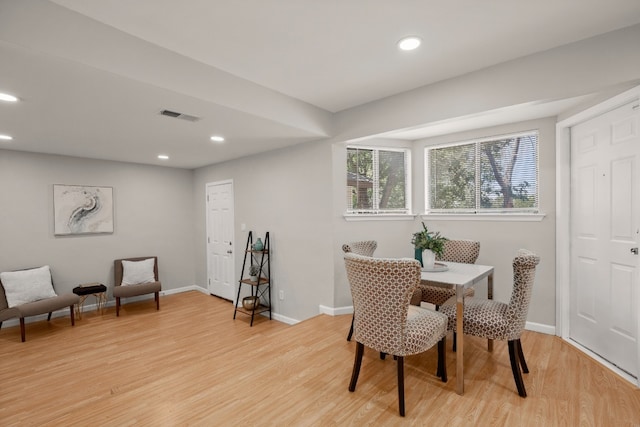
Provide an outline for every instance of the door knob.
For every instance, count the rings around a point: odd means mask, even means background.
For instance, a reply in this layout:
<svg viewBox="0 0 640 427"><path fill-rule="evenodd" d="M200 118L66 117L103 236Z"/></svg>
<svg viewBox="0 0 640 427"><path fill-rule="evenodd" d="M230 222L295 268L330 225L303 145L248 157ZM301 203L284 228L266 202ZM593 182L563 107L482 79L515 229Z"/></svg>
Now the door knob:
<svg viewBox="0 0 640 427"><path fill-rule="evenodd" d="M632 253L636 255L638 255L639 251L639 250L636 246L635 248L631 248L630 252L631 250L631 254Z"/></svg>

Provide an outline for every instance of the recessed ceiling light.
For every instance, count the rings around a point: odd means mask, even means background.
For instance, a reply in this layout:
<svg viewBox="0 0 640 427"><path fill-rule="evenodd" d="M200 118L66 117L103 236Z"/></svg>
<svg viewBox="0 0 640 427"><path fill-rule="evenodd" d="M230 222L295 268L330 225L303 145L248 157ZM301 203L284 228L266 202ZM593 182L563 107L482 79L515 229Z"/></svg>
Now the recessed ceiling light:
<svg viewBox="0 0 640 427"><path fill-rule="evenodd" d="M402 39L398 42L398 46L401 50L408 51L413 50L419 47L422 41L420 37L414 36L409 36Z"/></svg>
<svg viewBox="0 0 640 427"><path fill-rule="evenodd" d="M156 156L159 157L157 158L163 160L167 160L170 158L168 157L170 156L166 155L161 154L161 155Z"/></svg>
<svg viewBox="0 0 640 427"><path fill-rule="evenodd" d="M18 98L12 95L4 93L0 93L0 100L5 101L11 102L15 102L19 99Z"/></svg>
<svg viewBox="0 0 640 427"><path fill-rule="evenodd" d="M217 136L211 136L211 138L210 139L215 142L221 142L225 141L225 138L221 136L219 136L215 135Z"/></svg>
<svg viewBox="0 0 640 427"><path fill-rule="evenodd" d="M14 138L8 135L4 135L0 134L0 140L11 140Z"/></svg>

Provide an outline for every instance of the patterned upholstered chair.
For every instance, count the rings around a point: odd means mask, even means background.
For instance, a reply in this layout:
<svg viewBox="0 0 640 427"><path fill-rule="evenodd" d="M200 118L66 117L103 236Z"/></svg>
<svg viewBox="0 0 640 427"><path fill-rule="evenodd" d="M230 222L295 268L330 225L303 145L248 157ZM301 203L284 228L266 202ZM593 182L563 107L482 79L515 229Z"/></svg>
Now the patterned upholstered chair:
<svg viewBox="0 0 640 427"><path fill-rule="evenodd" d="M447 317L438 312L410 305L410 298L420 281L420 263L413 259L395 259L366 257L347 252L344 256L346 269L354 304L355 325L354 336L357 343L353 370L348 391L355 392L365 346L382 353L393 355L397 362L397 371L399 406L400 415L405 416L404 393L404 356L421 353L438 344L438 365L437 374L445 383L447 379L446 370L445 350Z"/></svg>
<svg viewBox="0 0 640 427"><path fill-rule="evenodd" d="M522 349L520 338L525 325L535 276L535 270L540 260L539 256L529 251L521 249L513 260L513 269L514 273L512 294L509 303L479 298L465 298L463 328L465 334L496 340L507 340L511 366L515 382L520 396L526 397L526 391L521 372L521 367L524 374L529 372ZM455 330L456 316L455 296L440 307L441 312L449 318L448 329Z"/></svg>
<svg viewBox="0 0 640 427"><path fill-rule="evenodd" d="M372 257L377 247L377 241L373 240L369 240L365 241L358 241L347 243L342 245L342 249L344 253L353 253L364 256ZM346 340L350 342L353 334L354 322L352 318L350 329Z"/></svg>
<svg viewBox="0 0 640 427"><path fill-rule="evenodd" d="M474 264L479 256L480 244L478 241L466 240L447 240L444 245L444 250L441 257L437 257L437 261ZM436 309L450 298L455 295L455 289L452 285L435 282L423 282L413 296L411 302L414 305L419 305L422 301L436 305ZM465 296L473 296L474 292L473 288L468 288L465 292Z"/></svg>

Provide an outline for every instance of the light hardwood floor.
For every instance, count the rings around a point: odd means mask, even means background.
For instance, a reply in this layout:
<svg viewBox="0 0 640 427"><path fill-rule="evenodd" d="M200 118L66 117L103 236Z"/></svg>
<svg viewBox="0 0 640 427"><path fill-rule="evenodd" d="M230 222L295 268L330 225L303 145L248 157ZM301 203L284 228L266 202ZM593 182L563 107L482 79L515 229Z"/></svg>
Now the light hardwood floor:
<svg viewBox="0 0 640 427"><path fill-rule="evenodd" d="M444 384L435 377L436 349L405 359L406 418L400 418L397 411L396 364L390 357L383 362L373 350L366 350L356 393L347 391L356 344L345 339L352 316L317 316L292 327L260 317L250 329L246 315L234 320L232 304L194 291L161 298L161 310L157 313L153 301L125 304L118 319L112 307L103 316L90 311L72 328L67 317L27 324L27 342L21 344L18 327L1 328L0 342L0 426L26 425L161 426L183 425L306 426L382 425L481 426L640 426L640 391L557 337L527 332L521 338L531 373L523 376L529 397L519 398L511 373L506 343L496 342L493 354L486 351L486 341L465 336L465 396L455 394L455 356L448 341L447 367L450 381Z"/></svg>

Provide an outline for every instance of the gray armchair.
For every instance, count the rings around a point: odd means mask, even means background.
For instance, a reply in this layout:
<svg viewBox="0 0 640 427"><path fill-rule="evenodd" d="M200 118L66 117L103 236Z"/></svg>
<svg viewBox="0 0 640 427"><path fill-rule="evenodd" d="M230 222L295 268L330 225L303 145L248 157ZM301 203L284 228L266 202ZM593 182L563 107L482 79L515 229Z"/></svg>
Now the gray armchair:
<svg viewBox="0 0 640 427"><path fill-rule="evenodd" d="M153 293L154 295L157 310L159 310L159 293L161 290L161 283L158 276L158 266L157 257L139 257L120 259L114 261L114 285L113 294L116 300L116 315L119 316L121 304L121 298L125 298L143 295ZM122 261L134 263L129 265L134 266L141 262L153 259L153 266L147 271L142 271L140 275L133 275L130 277L142 277L141 283L127 283L128 276Z"/></svg>
<svg viewBox="0 0 640 427"><path fill-rule="evenodd" d="M26 333L25 318L28 317L48 313L47 321L50 321L53 312L64 308L69 307L70 313L71 325L75 326L74 305L79 302L79 297L74 294L63 294L59 295L55 294L53 282L48 265L34 269L28 269L5 273L0 273L0 328L3 321L13 318L19 318L22 343L26 341ZM1 278L4 275L6 281L13 272L12 281L16 283L21 282L20 285L26 287L30 285L28 278L20 279L15 279L15 273L22 274L27 274L37 270L42 270L41 273L47 275L48 282L46 286L51 288L49 293L44 297L39 298L35 296L34 300L21 303L12 307L10 307Z"/></svg>

